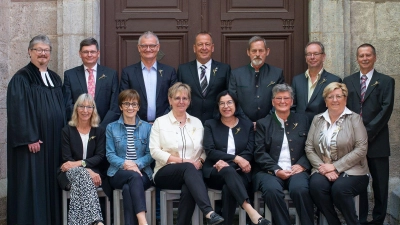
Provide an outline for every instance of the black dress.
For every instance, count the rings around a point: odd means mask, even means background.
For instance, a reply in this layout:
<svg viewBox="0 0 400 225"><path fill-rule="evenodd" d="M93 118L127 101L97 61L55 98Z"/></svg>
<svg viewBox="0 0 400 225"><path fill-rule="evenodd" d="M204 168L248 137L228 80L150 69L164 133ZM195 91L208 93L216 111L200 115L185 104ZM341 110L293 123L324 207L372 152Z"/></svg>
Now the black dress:
<svg viewBox="0 0 400 225"><path fill-rule="evenodd" d="M15 74L8 85L7 96L7 115L8 119L7 128L7 175L8 179L7 224L41 224L56 225L61 223L60 192L56 178L57 169L61 161L60 146L61 140L61 130L65 123L65 110L62 93L62 82L60 78L55 72L48 70L49 75L54 85L47 87L43 82L39 69L34 64L30 63ZM31 153L27 145L39 141L43 142L40 146L40 151L36 153Z"/></svg>

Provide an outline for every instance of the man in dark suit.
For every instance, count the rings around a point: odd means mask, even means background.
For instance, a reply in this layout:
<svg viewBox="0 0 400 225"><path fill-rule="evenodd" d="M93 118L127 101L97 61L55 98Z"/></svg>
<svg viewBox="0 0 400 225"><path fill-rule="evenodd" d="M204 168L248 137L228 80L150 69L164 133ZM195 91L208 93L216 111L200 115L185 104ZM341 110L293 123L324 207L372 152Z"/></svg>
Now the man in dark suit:
<svg viewBox="0 0 400 225"><path fill-rule="evenodd" d="M324 100L322 94L325 87L332 82L342 82L341 78L328 72L323 68L323 64L326 57L323 44L317 41L307 43L305 50L305 57L308 67L307 71L294 77L292 83L292 87L295 94L293 108L298 113L305 113L308 117L310 124L312 121L314 116L327 110L327 108Z"/></svg>
<svg viewBox="0 0 400 225"><path fill-rule="evenodd" d="M178 80L189 85L192 89L191 98L191 105L186 111L191 115L200 119L204 125L205 120L212 119L217 114L216 97L221 91L228 89L228 85L231 69L229 65L211 59L214 46L211 34L206 32L201 32L197 34L193 48L193 50L196 55L196 60L183 64L179 65L178 70ZM204 64L204 74L202 68Z"/></svg>
<svg viewBox="0 0 400 225"><path fill-rule="evenodd" d="M94 96L97 110L101 119L101 126L105 128L109 123L118 119L120 112L118 105L118 79L117 72L110 68L97 64L100 53L98 42L93 38L86 38L80 44L80 49L79 53L81 60L82 58L83 65L65 71L64 76L63 93L67 114L67 119L70 120L75 102L80 95L84 93L88 93Z"/></svg>
<svg viewBox="0 0 400 225"><path fill-rule="evenodd" d="M255 122L269 114L272 108L272 88L277 84L285 83L284 82L283 70L265 63L266 58L269 54L270 50L267 46L266 40L259 36L254 36L249 41L247 53L251 61L251 63L233 70L230 79L229 90L236 94L240 105L244 113L253 123L255 128Z"/></svg>
<svg viewBox="0 0 400 225"><path fill-rule="evenodd" d="M148 31L139 37L138 44L138 50L142 61L124 68L122 71L120 86L120 91L128 89L133 89L137 91L141 98L141 105L137 115L143 120L152 123L156 118L165 114L169 111L168 90L177 80L175 68L159 63L156 58L160 48L159 38L152 32Z"/></svg>
<svg viewBox="0 0 400 225"><path fill-rule="evenodd" d="M388 194L389 168L389 164L390 148L388 123L393 109L394 97L394 90L395 82L393 78L378 72L374 69L374 64L376 60L376 52L374 47L369 44L361 44L357 50L357 61L361 70L343 79L348 89L347 107L351 110L361 115L368 134L368 148L367 157L369 169L373 180L372 184L374 195L374 208L372 214L373 219L369 224L383 224L386 215ZM363 194L360 194L360 223L367 225L368 204L367 191Z"/></svg>

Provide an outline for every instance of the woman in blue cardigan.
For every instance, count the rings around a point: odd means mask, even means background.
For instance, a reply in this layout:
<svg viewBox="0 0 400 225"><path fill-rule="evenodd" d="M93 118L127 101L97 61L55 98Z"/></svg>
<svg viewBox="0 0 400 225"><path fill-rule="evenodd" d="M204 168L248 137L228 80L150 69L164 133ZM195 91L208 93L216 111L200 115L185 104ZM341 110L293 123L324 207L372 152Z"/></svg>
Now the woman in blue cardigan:
<svg viewBox="0 0 400 225"><path fill-rule="evenodd" d="M124 216L125 224L134 225L147 225L145 214L146 213L145 190L151 186L152 172L150 165L153 160L150 154L149 147L149 138L151 127L149 123L141 120L137 114L140 106L140 97L136 90L128 89L123 91L119 94L118 103L122 113L120 119L107 125L106 136L106 156L110 164L107 174L110 178L110 183L113 188L118 189L122 189L124 212Z"/></svg>

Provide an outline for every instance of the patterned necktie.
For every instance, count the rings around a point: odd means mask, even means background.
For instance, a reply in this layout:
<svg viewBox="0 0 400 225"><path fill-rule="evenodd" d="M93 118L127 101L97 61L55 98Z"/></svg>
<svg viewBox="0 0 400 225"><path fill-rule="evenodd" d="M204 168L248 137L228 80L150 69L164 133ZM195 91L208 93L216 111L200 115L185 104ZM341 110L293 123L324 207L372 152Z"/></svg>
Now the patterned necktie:
<svg viewBox="0 0 400 225"><path fill-rule="evenodd" d="M199 68L201 68L200 83L203 97L204 96L206 95L206 91L208 84L206 76L205 75L207 66L203 65Z"/></svg>
<svg viewBox="0 0 400 225"><path fill-rule="evenodd" d="M364 97L366 92L366 82L368 78L366 75L362 75L361 78L361 100L360 111L360 115L362 115L362 105L364 101Z"/></svg>
<svg viewBox="0 0 400 225"><path fill-rule="evenodd" d="M89 72L88 83L88 94L92 96L94 99L95 93L95 84L93 71L95 70L91 69L88 68L87 71Z"/></svg>

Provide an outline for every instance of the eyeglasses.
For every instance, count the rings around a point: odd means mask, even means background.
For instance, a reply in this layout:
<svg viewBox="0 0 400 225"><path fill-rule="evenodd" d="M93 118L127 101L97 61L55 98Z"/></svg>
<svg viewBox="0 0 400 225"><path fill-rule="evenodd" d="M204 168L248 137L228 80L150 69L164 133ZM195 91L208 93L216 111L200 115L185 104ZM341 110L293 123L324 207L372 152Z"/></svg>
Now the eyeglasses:
<svg viewBox="0 0 400 225"><path fill-rule="evenodd" d="M81 53L85 55L89 55L89 54L93 55L98 53L98 51L81 51Z"/></svg>
<svg viewBox="0 0 400 225"><path fill-rule="evenodd" d="M218 103L219 107L225 107L225 105L229 107L233 106L234 104L233 100L230 100L226 102L222 102L222 101Z"/></svg>
<svg viewBox="0 0 400 225"><path fill-rule="evenodd" d="M323 53L308 53L304 55L307 57L313 57L311 56L318 57L320 55L325 54Z"/></svg>
<svg viewBox="0 0 400 225"><path fill-rule="evenodd" d="M94 109L96 107L92 106L79 105L77 106L79 110L82 110L87 109L89 111Z"/></svg>
<svg viewBox="0 0 400 225"><path fill-rule="evenodd" d="M212 43L197 43L196 46L200 48L204 46L204 47L208 48L212 46Z"/></svg>
<svg viewBox="0 0 400 225"><path fill-rule="evenodd" d="M131 106L134 108L136 108L140 105L136 102L131 103L129 102L123 102L122 104L125 108L129 108Z"/></svg>
<svg viewBox="0 0 400 225"><path fill-rule="evenodd" d="M275 100L279 102L283 101L282 100L286 102L292 99L293 98L287 97L274 97Z"/></svg>
<svg viewBox="0 0 400 225"><path fill-rule="evenodd" d="M49 49L38 49L34 48L36 49L31 49L34 50L37 54L46 53L44 54L48 54L52 51Z"/></svg>
<svg viewBox="0 0 400 225"><path fill-rule="evenodd" d="M174 100L178 102L183 101L181 102L185 102L189 101L189 98L185 97L180 98L182 97L175 97Z"/></svg>
<svg viewBox="0 0 400 225"><path fill-rule="evenodd" d="M344 99L342 98L346 96L344 95L332 95L327 97L328 100L333 100L336 96L337 101L338 100Z"/></svg>
<svg viewBox="0 0 400 225"><path fill-rule="evenodd" d="M145 50L149 48L150 50L154 50L158 45L159 44L153 44L149 45L139 45L139 47L143 50Z"/></svg>

